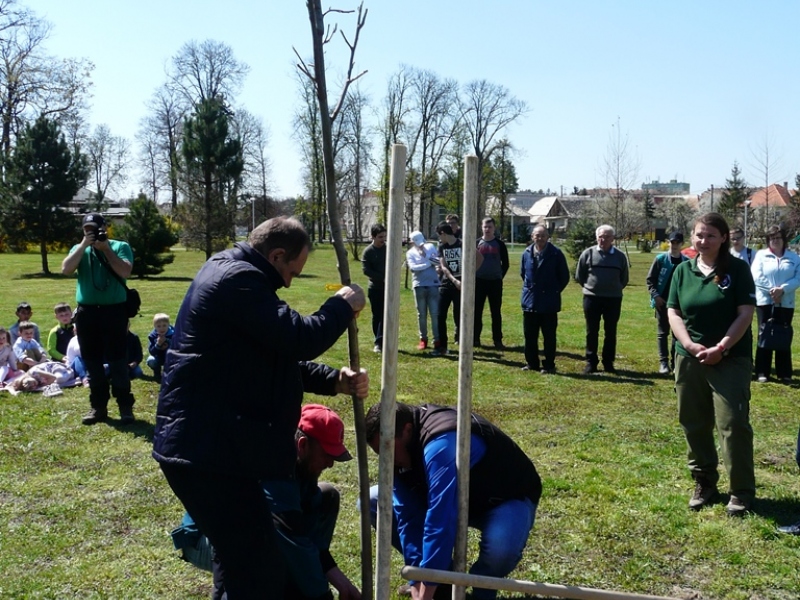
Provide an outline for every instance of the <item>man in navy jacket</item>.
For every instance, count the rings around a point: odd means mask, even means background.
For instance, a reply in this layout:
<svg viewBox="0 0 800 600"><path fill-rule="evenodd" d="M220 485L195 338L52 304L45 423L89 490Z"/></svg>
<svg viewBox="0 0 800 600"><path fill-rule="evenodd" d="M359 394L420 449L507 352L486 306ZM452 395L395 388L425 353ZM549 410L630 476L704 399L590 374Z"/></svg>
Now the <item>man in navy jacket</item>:
<svg viewBox="0 0 800 600"><path fill-rule="evenodd" d="M344 369L339 371L311 361L332 346L365 304L364 292L357 285L343 287L311 316L302 317L278 297L277 292L301 273L309 254L309 237L298 220L280 217L266 221L252 231L248 243L241 243L212 257L200 270L187 293L178 314L173 341L167 353L157 411L153 453L171 487L216 550L214 565L215 588L230 598L281 598L285 570L276 543L271 511L259 481L294 478L296 457L295 433L304 391L329 395L346 392L366 396L368 385L366 374ZM233 334L250 349L230 361L228 341Z"/></svg>
<svg viewBox="0 0 800 600"><path fill-rule="evenodd" d="M541 225L534 227L532 234L533 243L522 253L520 273L523 281L521 299L525 345L525 355L526 363L522 370L540 371L538 339L540 330L542 334L545 355L541 370L543 374L555 373L556 335L558 320L558 313L561 309L561 294L569 281L569 273L565 256L561 250L549 242L549 234L546 228Z"/></svg>

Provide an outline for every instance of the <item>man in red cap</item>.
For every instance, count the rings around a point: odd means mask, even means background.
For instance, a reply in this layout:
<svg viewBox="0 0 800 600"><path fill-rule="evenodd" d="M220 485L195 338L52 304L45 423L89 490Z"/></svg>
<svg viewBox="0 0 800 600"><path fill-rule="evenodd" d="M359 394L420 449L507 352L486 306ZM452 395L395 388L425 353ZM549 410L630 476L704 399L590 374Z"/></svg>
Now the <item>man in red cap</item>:
<svg viewBox="0 0 800 600"><path fill-rule="evenodd" d="M294 480L273 480L263 482L264 491L270 502L279 545L288 574L284 597L295 599L333 599L329 585L335 586L341 600L360 600L361 593L338 567L329 550L340 507L340 492L330 483L318 481L322 472L338 462L350 461L352 457L344 445L344 424L338 414L328 407L317 404L308 404L303 406L296 434L297 460ZM173 540L177 549L182 549L185 559L199 567L210 570L208 543L197 531L187 513L181 526L173 532Z"/></svg>

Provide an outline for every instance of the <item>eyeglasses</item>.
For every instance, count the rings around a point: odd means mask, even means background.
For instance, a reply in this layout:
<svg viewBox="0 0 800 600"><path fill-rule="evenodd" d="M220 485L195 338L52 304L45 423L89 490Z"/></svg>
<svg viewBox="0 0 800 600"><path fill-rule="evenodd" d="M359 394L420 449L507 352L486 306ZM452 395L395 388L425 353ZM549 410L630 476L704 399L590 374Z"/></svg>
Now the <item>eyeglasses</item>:
<svg viewBox="0 0 800 600"><path fill-rule="evenodd" d="M731 237L731 240L735 242L741 241L743 238L743 236L739 236L737 237Z"/></svg>

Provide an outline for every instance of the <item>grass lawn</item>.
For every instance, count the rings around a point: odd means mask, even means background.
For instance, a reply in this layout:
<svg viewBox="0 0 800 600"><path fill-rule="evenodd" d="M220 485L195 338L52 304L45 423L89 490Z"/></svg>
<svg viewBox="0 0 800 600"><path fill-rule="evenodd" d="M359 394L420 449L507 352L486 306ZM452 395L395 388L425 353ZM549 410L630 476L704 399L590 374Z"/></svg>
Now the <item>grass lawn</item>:
<svg viewBox="0 0 800 600"><path fill-rule="evenodd" d="M671 379L657 374L656 327L643 281L654 254L632 254L631 284L626 291L619 330L617 376L582 376L584 330L580 289L575 283L567 286L558 334L557 376L523 372L519 266L520 247L515 248L505 289L504 314L505 352L476 348L474 367L474 408L510 434L534 461L545 483L536 523L521 563L512 578L680 597L727 599L794 599L800 597L800 538L777 535L775 527L800 517L800 474L793 458L798 425L798 386L753 383L752 405L758 496L755 513L739 521L726 518L723 503L695 514L686 508L693 486L685 465L686 445L678 423ZM212 578L178 559L168 535L183 513L150 454L158 387L150 378L133 382L137 424L124 428L115 420L87 428L79 423L88 406L87 391L72 388L53 400L30 394L0 394L0 596L11 598L207 598ZM398 401L456 404L458 357L434 358L415 349L418 339L413 294L402 289ZM1 254L0 265L0 323L11 325L17 302L28 300L44 336L55 322L51 306L60 301L74 302L75 282L70 278L39 276L39 255ZM132 283L142 294L144 314L131 327L145 342L154 312L166 312L174 318L187 287L204 259L201 253L180 251L163 275ZM356 466L355 460L327 471L343 494L343 506L332 551L343 571L357 583L360 578ZM326 299L325 284L338 281L332 248L322 247L313 252L303 275L281 294L297 311L311 313ZM369 308L361 317L361 363L372 374L373 388L367 407L379 399L380 355L372 354ZM355 449L349 398L321 399L341 413L348 428L346 444ZM321 359L336 367L347 363L346 335ZM351 266L355 281L366 284L356 261ZM51 255L49 264L54 271L64 255ZM377 460L371 455L372 478L377 481ZM399 572L401 560L395 555L392 571ZM220 393L224 395L224 372L220 372ZM491 330L485 320L484 343ZM728 484L723 471L721 490Z"/></svg>

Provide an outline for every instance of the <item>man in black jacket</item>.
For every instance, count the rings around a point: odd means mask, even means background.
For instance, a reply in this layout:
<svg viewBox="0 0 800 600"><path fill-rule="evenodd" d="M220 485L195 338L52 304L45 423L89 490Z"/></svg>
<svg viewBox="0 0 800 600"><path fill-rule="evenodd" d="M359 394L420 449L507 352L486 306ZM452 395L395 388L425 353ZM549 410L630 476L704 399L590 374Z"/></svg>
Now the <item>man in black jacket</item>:
<svg viewBox="0 0 800 600"><path fill-rule="evenodd" d="M285 571L277 545L270 507L259 482L294 478L296 456L295 433L304 391L320 394L354 393L363 397L369 389L366 374L309 362L331 347L366 303L363 291L357 285L343 287L313 315L304 318L277 297L277 289L287 286L301 273L309 254L309 237L298 220L279 217L266 221L252 231L248 243L241 243L212 257L200 270L187 293L178 314L173 341L167 353L157 411L153 453L171 487L216 550L214 566L215 589L229 598L281 598ZM230 361L232 331L237 335L237 345L249 349Z"/></svg>
<svg viewBox="0 0 800 600"><path fill-rule="evenodd" d="M456 442L457 412L455 408L427 404L417 407L396 403L394 511L399 544L406 564L426 568L445 570L450 568L455 539L458 505L457 501ZM534 522L542 487L540 478L532 462L506 433L474 413L471 420L471 437L469 503L469 525L481 531L480 552L469 573L494 577L506 577L518 564ZM369 409L366 418L366 436L368 444L377 454L380 444L380 404ZM437 585L429 582L412 582L412 596L418 600L442 597L435 592ZM473 598L477 600L495 600L496 590L473 589ZM377 485L371 491L371 511L374 517L377 510Z"/></svg>

